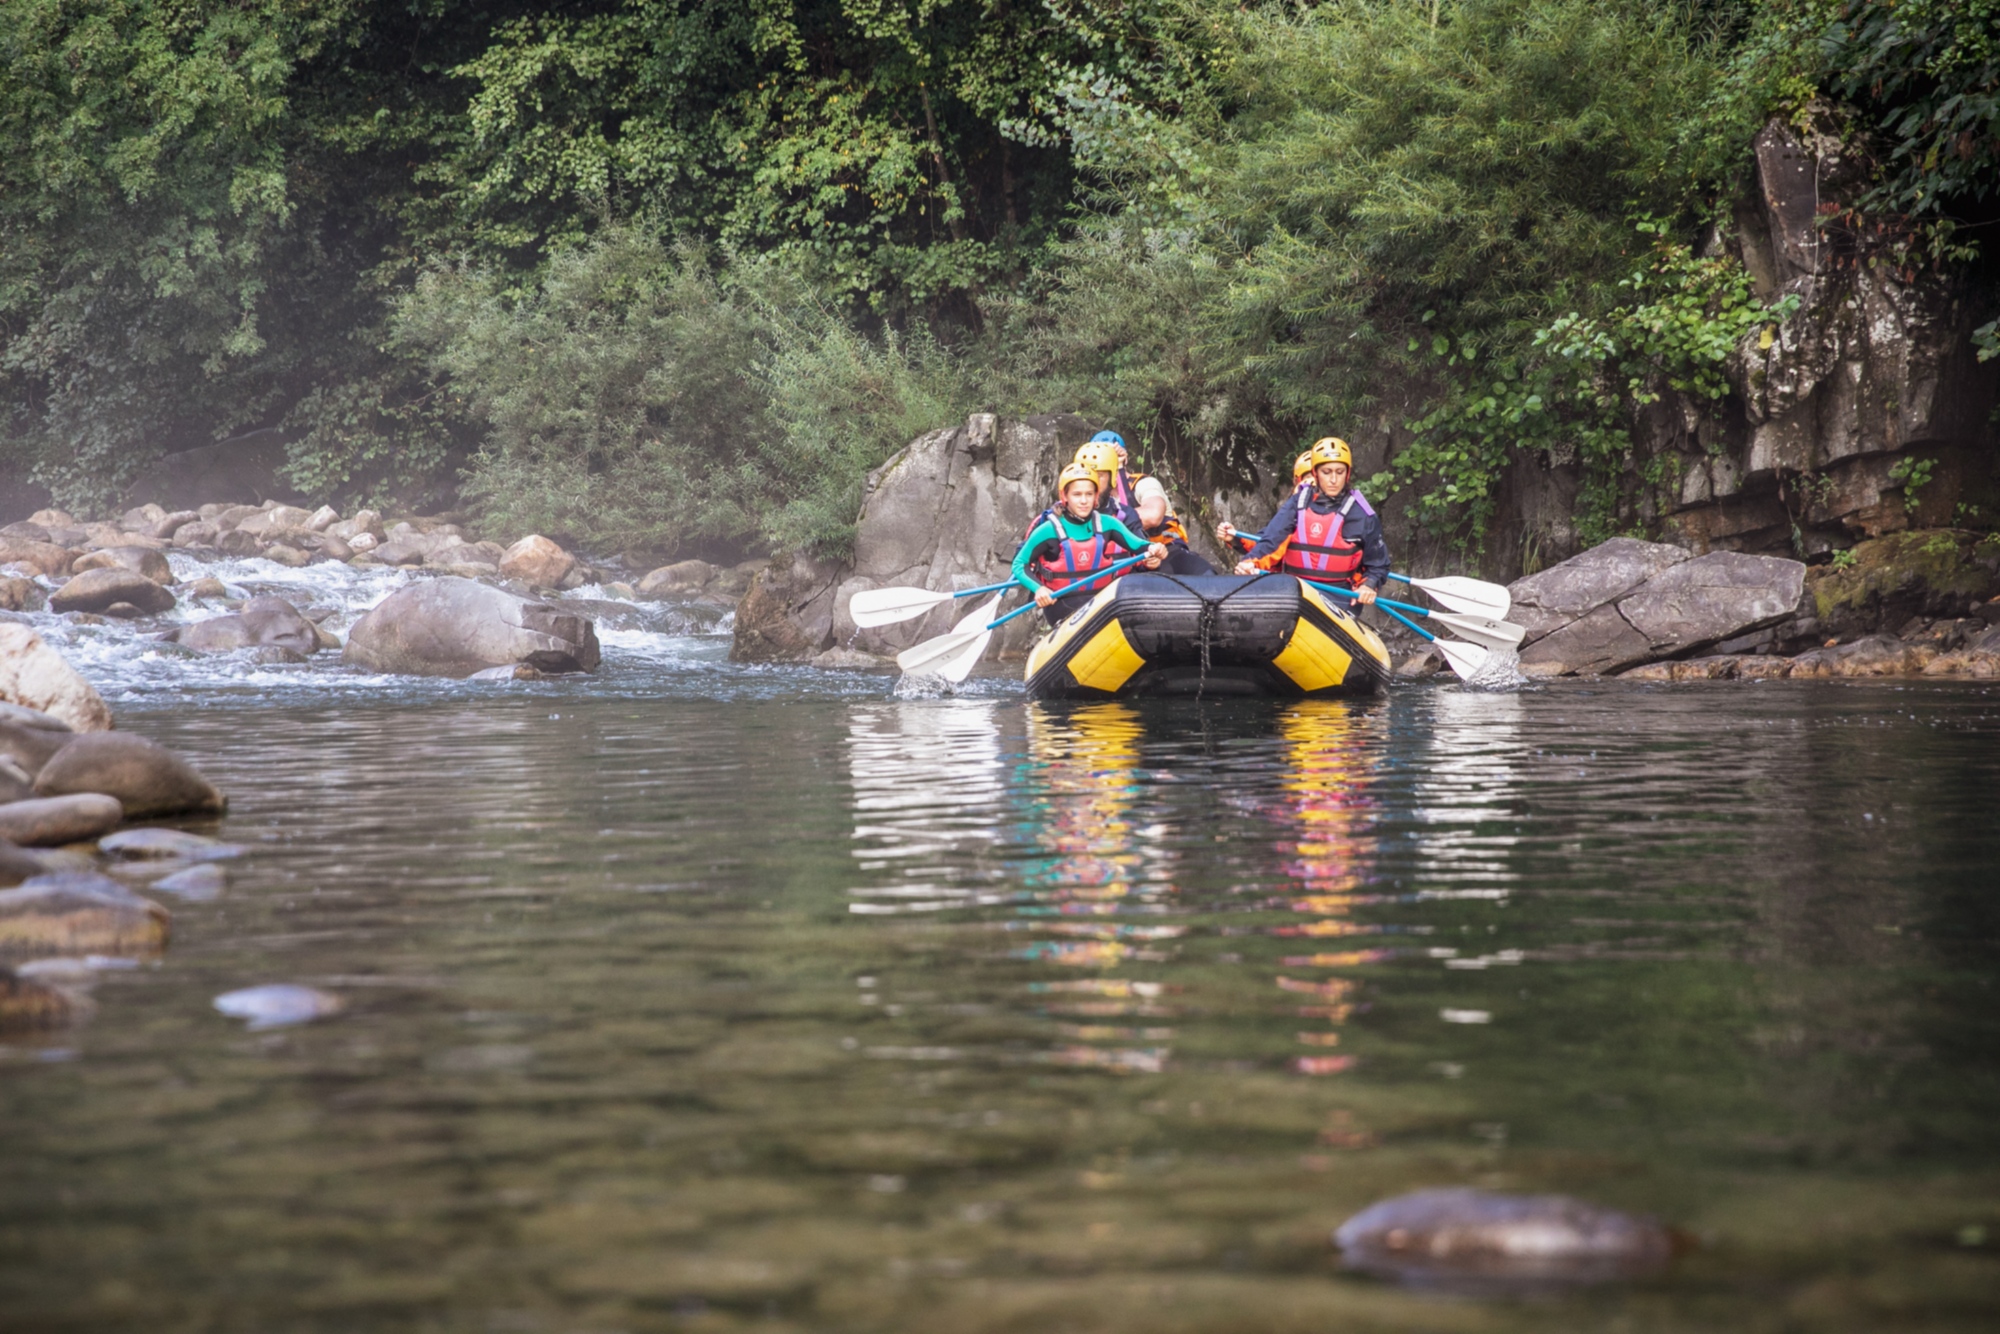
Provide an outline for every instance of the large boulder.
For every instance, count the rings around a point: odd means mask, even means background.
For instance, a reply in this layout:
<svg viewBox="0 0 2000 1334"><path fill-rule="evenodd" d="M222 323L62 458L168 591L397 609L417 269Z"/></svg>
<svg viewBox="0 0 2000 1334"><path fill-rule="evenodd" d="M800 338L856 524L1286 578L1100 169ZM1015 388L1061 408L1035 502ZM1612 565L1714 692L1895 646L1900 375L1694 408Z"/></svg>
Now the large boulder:
<svg viewBox="0 0 2000 1334"><path fill-rule="evenodd" d="M310 655L322 646L318 630L292 604L274 596L260 596L246 601L241 612L177 627L162 638L202 651L229 651L258 646L277 646Z"/></svg>
<svg viewBox="0 0 2000 1334"><path fill-rule="evenodd" d="M445 577L420 581L398 591L360 618L350 630L342 660L364 669L384 673L464 677L489 668L522 664L547 672L594 671L602 657L591 621L546 603L528 601L506 591L466 579Z"/></svg>
<svg viewBox="0 0 2000 1334"><path fill-rule="evenodd" d="M122 802L111 796L93 792L35 798L0 804L0 837L17 846L47 847L94 839L115 829L125 817Z"/></svg>
<svg viewBox="0 0 2000 1334"><path fill-rule="evenodd" d="M1536 675L1611 673L1651 660L1684 656L1726 639L1786 619L1799 609L1806 567L1794 560L1719 551L1671 565L1625 594L1529 644L1521 654L1522 669Z"/></svg>
<svg viewBox="0 0 2000 1334"><path fill-rule="evenodd" d="M224 795L190 764L159 744L127 732L101 732L77 737L48 760L36 776L35 790L41 797L93 792L118 798L127 818L136 819L189 812L218 813L227 808Z"/></svg>
<svg viewBox="0 0 2000 1334"><path fill-rule="evenodd" d="M89 570L70 579L50 597L50 608L57 612L101 612L121 602L148 614L158 614L172 609L177 602L169 590L145 576L129 569L115 567Z"/></svg>
<svg viewBox="0 0 2000 1334"><path fill-rule="evenodd" d="M506 548L499 562L499 572L503 577L520 580L534 588L558 588L576 567L576 558L551 540L536 533L522 538Z"/></svg>
<svg viewBox="0 0 2000 1334"><path fill-rule="evenodd" d="M1531 643L1620 597L1662 571L1689 559L1690 553L1682 548L1619 536L1508 586L1514 605L1508 618L1528 631L1524 643Z"/></svg>
<svg viewBox="0 0 2000 1334"><path fill-rule="evenodd" d="M652 569L638 581L635 591L641 598L663 598L677 594L691 594L702 589L714 579L717 572L716 567L703 560L691 559Z"/></svg>
<svg viewBox="0 0 2000 1334"><path fill-rule="evenodd" d="M953 604L901 625L858 631L846 614L849 599L858 591L891 585L949 590L1001 582L1030 523L1052 500L1057 473L1094 429L1082 418L1065 414L1013 419L983 413L970 416L964 425L922 435L868 477L852 562L844 565L801 558L776 561L758 576L737 609L732 657L742 660L809 660L837 645L884 657L949 628L964 607ZM1020 617L995 636L999 652L1018 652L1038 633L1039 617Z"/></svg>
<svg viewBox="0 0 2000 1334"><path fill-rule="evenodd" d="M134 573L157 584L171 584L175 577L168 561L157 549L131 544L100 548L76 559L71 568L78 574L99 569L115 569Z"/></svg>
<svg viewBox="0 0 2000 1334"><path fill-rule="evenodd" d="M27 625L0 621L0 701L52 716L78 733L109 729L112 724L111 712L99 693Z"/></svg>
<svg viewBox="0 0 2000 1334"><path fill-rule="evenodd" d="M2 538L0 542L0 566L16 565L46 577L60 577L69 573L76 553L65 547L46 541L39 541L28 538Z"/></svg>

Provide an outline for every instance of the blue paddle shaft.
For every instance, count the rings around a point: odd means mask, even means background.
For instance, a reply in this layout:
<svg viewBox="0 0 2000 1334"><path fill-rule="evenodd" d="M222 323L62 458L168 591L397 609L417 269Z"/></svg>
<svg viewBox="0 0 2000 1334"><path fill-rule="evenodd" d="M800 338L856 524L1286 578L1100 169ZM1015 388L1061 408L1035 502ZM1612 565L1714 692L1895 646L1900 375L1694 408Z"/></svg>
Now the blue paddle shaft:
<svg viewBox="0 0 2000 1334"><path fill-rule="evenodd" d="M1429 615L1425 609L1413 607L1378 597L1373 604L1429 642L1436 642L1436 636L1419 626L1397 611L1399 606L1423 615ZM1316 589L1352 600L1359 600L1353 591L1305 580Z"/></svg>
<svg viewBox="0 0 2000 1334"><path fill-rule="evenodd" d="M992 585L967 589L955 592L951 595L954 599L982 594L1002 591L1015 585L1012 579Z"/></svg>
<svg viewBox="0 0 2000 1334"><path fill-rule="evenodd" d="M1084 589L1090 584L1103 579L1115 573L1141 563L1149 557L1142 553L1107 567L1053 595L1058 598L1066 597ZM987 629L995 629L1016 617L1034 609L1038 604L1031 602L989 623Z"/></svg>

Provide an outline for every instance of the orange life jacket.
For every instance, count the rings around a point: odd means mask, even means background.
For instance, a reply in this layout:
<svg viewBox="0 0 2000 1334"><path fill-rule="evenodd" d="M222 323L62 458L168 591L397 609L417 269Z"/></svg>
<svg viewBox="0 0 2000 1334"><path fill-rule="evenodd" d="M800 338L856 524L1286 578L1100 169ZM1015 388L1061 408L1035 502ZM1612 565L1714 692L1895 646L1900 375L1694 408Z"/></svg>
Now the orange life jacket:
<svg viewBox="0 0 2000 1334"><path fill-rule="evenodd" d="M1054 544L1059 549L1052 555L1038 554L1035 562L1038 581L1052 592L1058 592L1073 583L1086 579L1127 554L1121 542L1104 531L1102 513L1092 512L1092 538L1081 540L1069 538L1060 516L1054 520L1058 536Z"/></svg>
<svg viewBox="0 0 2000 1334"><path fill-rule="evenodd" d="M1323 514L1315 512L1308 499L1302 499L1298 509L1297 525L1284 552L1281 568L1287 573L1321 582L1358 586L1362 581L1363 548L1359 543L1349 544L1342 540L1342 523L1359 496L1350 490L1343 504Z"/></svg>

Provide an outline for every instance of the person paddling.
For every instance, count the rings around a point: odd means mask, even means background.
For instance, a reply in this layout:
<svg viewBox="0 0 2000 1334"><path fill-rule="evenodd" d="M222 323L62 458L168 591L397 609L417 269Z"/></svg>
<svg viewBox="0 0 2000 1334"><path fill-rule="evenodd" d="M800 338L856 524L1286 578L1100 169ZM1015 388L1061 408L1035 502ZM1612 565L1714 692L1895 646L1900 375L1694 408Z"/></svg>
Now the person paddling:
<svg viewBox="0 0 2000 1334"><path fill-rule="evenodd" d="M1163 484L1156 478L1148 476L1137 480L1132 490L1142 532L1149 540L1164 544L1168 552L1163 568L1169 573L1188 576L1211 575L1217 573L1205 559L1190 548L1184 526L1172 510Z"/></svg>
<svg viewBox="0 0 2000 1334"><path fill-rule="evenodd" d="M1224 547L1247 556L1257 543L1258 534L1241 532L1227 521L1216 524L1216 536ZM1313 470L1312 451L1308 448L1295 458L1292 482L1294 493L1298 492L1310 485L1309 479ZM1275 569L1282 560L1282 547L1260 559L1258 563L1261 569Z"/></svg>
<svg viewBox="0 0 2000 1334"><path fill-rule="evenodd" d="M1328 436L1316 442L1310 452L1313 469L1310 486L1300 488L1282 504L1245 559L1238 562L1234 573L1245 575L1258 572L1260 559L1282 550L1281 571L1318 582L1354 587L1361 604L1373 602L1392 565L1379 517L1361 494L1350 486L1353 452L1344 440Z"/></svg>
<svg viewBox="0 0 2000 1334"><path fill-rule="evenodd" d="M1123 470L1123 458L1116 443L1101 438L1105 433L1100 433L1100 437L1080 447L1074 458L1074 465L1090 470L1097 482L1097 509L1108 517L1114 517L1136 532L1140 526L1140 518L1131 497L1131 482Z"/></svg>
<svg viewBox="0 0 2000 1334"><path fill-rule="evenodd" d="M1031 594L1051 625L1059 624L1070 613L1091 600L1086 593L1059 600L1054 594L1091 576L1130 553L1147 552L1146 568L1157 568L1168 554L1164 543L1150 542L1116 517L1097 511L1098 482L1093 470L1075 463L1064 469L1059 479L1060 508L1035 525L1015 556L1012 567L1012 578Z"/></svg>

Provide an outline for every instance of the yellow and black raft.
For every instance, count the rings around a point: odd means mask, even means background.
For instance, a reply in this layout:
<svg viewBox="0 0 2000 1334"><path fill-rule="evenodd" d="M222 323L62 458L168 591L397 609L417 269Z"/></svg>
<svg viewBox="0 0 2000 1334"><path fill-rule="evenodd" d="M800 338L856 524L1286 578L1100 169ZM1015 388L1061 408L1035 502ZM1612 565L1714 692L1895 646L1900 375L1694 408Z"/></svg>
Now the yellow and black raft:
<svg viewBox="0 0 2000 1334"><path fill-rule="evenodd" d="M1185 577L1134 573L1116 580L1034 645L1025 668L1030 697L1081 699L1161 695L1246 695L1309 697L1374 693L1387 683L1392 665L1382 640L1333 599L1287 575Z"/></svg>

